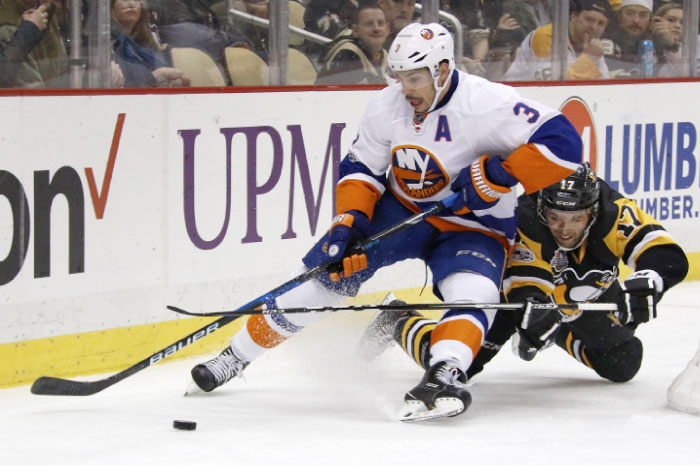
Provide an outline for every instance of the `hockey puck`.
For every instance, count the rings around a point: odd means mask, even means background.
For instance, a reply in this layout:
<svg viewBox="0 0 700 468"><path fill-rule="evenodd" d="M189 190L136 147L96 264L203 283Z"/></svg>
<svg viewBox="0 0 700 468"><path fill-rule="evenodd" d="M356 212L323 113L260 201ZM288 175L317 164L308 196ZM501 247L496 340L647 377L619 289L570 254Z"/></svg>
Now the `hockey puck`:
<svg viewBox="0 0 700 468"><path fill-rule="evenodd" d="M185 430L190 431L196 430L197 424L197 423L193 421L181 420L174 420L173 423L173 428L181 430Z"/></svg>

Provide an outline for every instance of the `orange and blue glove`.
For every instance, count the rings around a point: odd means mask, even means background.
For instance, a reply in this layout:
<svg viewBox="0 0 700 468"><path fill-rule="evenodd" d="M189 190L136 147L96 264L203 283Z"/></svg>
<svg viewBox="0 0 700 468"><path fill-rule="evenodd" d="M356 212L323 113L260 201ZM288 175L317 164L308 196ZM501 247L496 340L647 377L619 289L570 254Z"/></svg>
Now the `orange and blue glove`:
<svg viewBox="0 0 700 468"><path fill-rule="evenodd" d="M335 217L329 232L329 237L327 251L330 262L337 262L342 265L342 269L337 272L331 272L329 275L331 280L336 282L366 268L367 266L367 258L364 252L353 252L354 246L360 241L366 238L369 227L369 220L365 214L357 210L350 210Z"/></svg>
<svg viewBox="0 0 700 468"><path fill-rule="evenodd" d="M461 194L459 198L452 207L454 214L465 214L471 211L488 209L492 207L517 184L518 180L503 167L501 158L497 156L491 157L484 155L462 170L451 185L452 190Z"/></svg>

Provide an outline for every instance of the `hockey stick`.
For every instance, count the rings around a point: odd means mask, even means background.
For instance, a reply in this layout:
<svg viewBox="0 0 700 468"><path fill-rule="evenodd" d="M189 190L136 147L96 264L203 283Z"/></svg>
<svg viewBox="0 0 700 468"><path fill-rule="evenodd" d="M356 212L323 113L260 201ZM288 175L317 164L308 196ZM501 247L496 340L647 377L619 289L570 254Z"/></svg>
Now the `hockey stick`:
<svg viewBox="0 0 700 468"><path fill-rule="evenodd" d="M32 384L31 393L39 395L82 396L95 394L175 353L221 328L247 312L232 313L221 317L126 369L101 380L93 381L78 381L46 376L40 377ZM452 206L459 196L459 191L449 196L422 212L413 215L381 232L359 242L353 248L353 253L364 252L386 238L422 221L426 218L436 214ZM267 301L274 299L311 279L338 268L338 262L325 262L301 274L239 308L239 310L244 311L254 310L265 305Z"/></svg>
<svg viewBox="0 0 700 468"><path fill-rule="evenodd" d="M527 303L415 303L413 304L396 304L329 306L268 309L255 309L213 312L191 312L175 306L167 306L168 309L180 314L197 317L228 316L234 315L238 316L242 314L252 315L290 314L303 313L349 311L377 310L386 311L421 310L435 310L456 309L460 310L483 309L516 310L521 310L527 307ZM552 310L557 309L591 311L617 311L617 303L564 303L560 304L550 303L533 303L531 307L535 310Z"/></svg>

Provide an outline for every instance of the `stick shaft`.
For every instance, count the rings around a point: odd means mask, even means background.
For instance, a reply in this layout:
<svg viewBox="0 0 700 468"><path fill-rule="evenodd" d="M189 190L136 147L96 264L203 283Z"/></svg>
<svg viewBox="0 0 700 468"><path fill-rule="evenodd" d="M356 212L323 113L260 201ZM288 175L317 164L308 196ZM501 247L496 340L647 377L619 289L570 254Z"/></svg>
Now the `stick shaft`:
<svg viewBox="0 0 700 468"><path fill-rule="evenodd" d="M364 240L359 247L361 250L365 250L371 247L381 240L422 221L428 217L432 216L452 206L458 198L459 193L455 193L422 212L418 213L391 227Z"/></svg>
<svg viewBox="0 0 700 468"><path fill-rule="evenodd" d="M174 306L166 306L171 310L181 314L200 317L240 315L259 315L282 314L312 313L325 312L375 310L389 311L396 310L444 310L448 309L467 310L487 309L510 310L521 310L526 307L526 303L415 303L395 305L389 304L305 307L270 309L240 309L233 311L203 312L193 312ZM544 303L532 305L534 310L552 310L556 309L590 311L617 311L617 305L613 303L569 303L563 304Z"/></svg>

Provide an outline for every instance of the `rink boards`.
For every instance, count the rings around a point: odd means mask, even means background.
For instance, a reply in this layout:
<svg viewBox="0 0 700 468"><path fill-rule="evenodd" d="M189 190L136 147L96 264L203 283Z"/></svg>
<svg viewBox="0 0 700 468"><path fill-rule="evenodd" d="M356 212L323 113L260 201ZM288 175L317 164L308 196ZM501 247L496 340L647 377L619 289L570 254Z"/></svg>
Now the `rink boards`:
<svg viewBox="0 0 700 468"><path fill-rule="evenodd" d="M0 386L25 385L40 375L72 376L123 369L207 323L198 319L182 320L164 308L168 303L195 310L223 310L238 307L286 280L314 239L324 232L333 214L337 166L355 136L358 122L374 90L203 93L196 94L3 96L0 185L0 305ZM697 234L700 188L697 135L699 82L609 85L522 87L521 94L564 111L576 125L584 141L584 156L613 187L636 200L660 221L692 256L691 279L698 279L699 240ZM415 295L425 280L425 270L419 262L385 270L367 284L360 302L373 302L391 288ZM217 350L240 324L234 324L178 353L178 357Z"/></svg>

